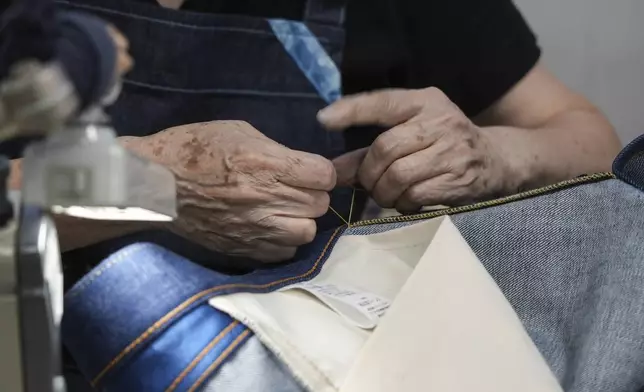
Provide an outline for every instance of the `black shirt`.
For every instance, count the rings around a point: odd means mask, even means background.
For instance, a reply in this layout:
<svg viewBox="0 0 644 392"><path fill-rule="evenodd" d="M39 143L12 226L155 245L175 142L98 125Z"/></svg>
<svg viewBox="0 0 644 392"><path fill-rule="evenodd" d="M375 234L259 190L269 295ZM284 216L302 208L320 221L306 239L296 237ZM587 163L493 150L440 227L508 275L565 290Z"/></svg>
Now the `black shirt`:
<svg viewBox="0 0 644 392"><path fill-rule="evenodd" d="M534 35L511 0L348 0L346 16L347 41L342 70L344 94L389 87L420 88L432 86L441 88L469 117L479 113L500 98L538 62L540 52ZM304 0L187 0L182 8L196 11L252 15L273 18L301 19L304 11Z"/></svg>
<svg viewBox="0 0 644 392"><path fill-rule="evenodd" d="M471 118L499 99L533 67L539 59L540 51L534 35L511 0L346 0L348 4L346 14L347 38L342 68L343 92L347 94L390 87L411 88L438 87ZM304 11L305 0L186 0L181 9L202 12L248 15L271 18L301 19ZM367 145L376 136L374 131L369 136L361 130L361 136L355 137L350 133L347 137L347 145L350 149ZM24 143L21 139L0 145L0 153L13 157L19 156ZM131 0L154 3L158 0Z"/></svg>

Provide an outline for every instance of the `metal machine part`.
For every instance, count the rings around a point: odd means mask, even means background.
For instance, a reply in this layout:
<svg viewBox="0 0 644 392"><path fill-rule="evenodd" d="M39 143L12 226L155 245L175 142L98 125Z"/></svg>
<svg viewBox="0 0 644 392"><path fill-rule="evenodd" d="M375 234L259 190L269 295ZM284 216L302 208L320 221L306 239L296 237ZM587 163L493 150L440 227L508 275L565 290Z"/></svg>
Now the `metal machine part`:
<svg viewBox="0 0 644 392"><path fill-rule="evenodd" d="M23 385L21 359L20 325L18 312L19 304L17 293L17 265L15 261L16 221L12 219L14 208L7 199L6 180L9 174L9 160L0 156L0 210L5 211L2 215L7 218L0 220L0 354L0 391L23 391Z"/></svg>
<svg viewBox="0 0 644 392"><path fill-rule="evenodd" d="M63 312L63 281L61 261L55 225L53 221L42 209L33 207L24 207L21 212L19 219L16 260L18 313L19 317L23 385L25 391L33 392L65 392L65 383L61 369L61 352L58 332Z"/></svg>
<svg viewBox="0 0 644 392"><path fill-rule="evenodd" d="M174 175L166 168L143 160L129 152L120 145L107 117L98 106L90 109L77 119L71 121L78 106L76 95L63 70L55 63L44 64L28 61L15 67L9 79L0 83L0 142L16 136L45 136L44 140L31 144L25 152L23 163L21 202L22 206L19 220L13 219L13 209L7 199L6 181L9 174L9 161L0 156L0 354L0 392L65 392L65 385L60 366L59 326L63 310L63 281L59 247L55 226L48 213L53 212L93 219L157 221L170 220L176 217L176 193ZM119 93L116 84L104 103L111 103Z"/></svg>
<svg viewBox="0 0 644 392"><path fill-rule="evenodd" d="M119 144L114 131L100 109L95 108L70 125L63 131L51 135L43 141L32 144L25 152L23 164L23 202L27 205L39 206L63 214L90 219L113 220L168 221L176 217L176 192L173 174L164 167L137 157Z"/></svg>
<svg viewBox="0 0 644 392"><path fill-rule="evenodd" d="M42 63L30 60L17 64L12 68L8 80L3 80L0 86L0 141L19 136L39 135L58 131L75 113L79 105L75 92L74 87L68 79L60 65L56 62Z"/></svg>
<svg viewBox="0 0 644 392"><path fill-rule="evenodd" d="M0 232L0 311L2 315L0 319L0 339L2 350L0 357L0 387L2 391L11 392L17 391L40 392L65 392L65 382L61 373L60 347L58 339L58 332L63 310L63 279L55 226L43 210L36 208L24 208L17 221L11 220Z"/></svg>
<svg viewBox="0 0 644 392"><path fill-rule="evenodd" d="M22 373L22 364L21 335L18 310L19 303L16 291L17 285L16 270L17 266L14 255L15 236L17 224L12 221L0 230L0 353L0 389L7 392L24 391Z"/></svg>

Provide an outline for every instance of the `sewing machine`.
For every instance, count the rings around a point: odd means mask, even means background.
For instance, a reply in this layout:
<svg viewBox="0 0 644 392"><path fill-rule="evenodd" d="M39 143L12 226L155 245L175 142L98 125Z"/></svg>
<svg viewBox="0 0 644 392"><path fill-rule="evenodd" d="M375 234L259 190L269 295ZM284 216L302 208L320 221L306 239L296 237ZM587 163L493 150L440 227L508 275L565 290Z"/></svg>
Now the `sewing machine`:
<svg viewBox="0 0 644 392"><path fill-rule="evenodd" d="M116 80L109 95L77 115L78 99L70 82L58 63L27 60L13 65L9 77L0 82L0 142L20 136L40 136L40 140L30 144L24 153L21 191L18 200L10 201L7 182L10 172L10 161L0 156L0 392L62 392L66 389L60 366L60 347L58 331L63 312L63 280L60 253L55 226L50 213L93 219L160 221L174 219L176 215L176 193L173 175L163 167L142 160L121 147L107 117L101 108L112 103L118 95L120 84Z"/></svg>

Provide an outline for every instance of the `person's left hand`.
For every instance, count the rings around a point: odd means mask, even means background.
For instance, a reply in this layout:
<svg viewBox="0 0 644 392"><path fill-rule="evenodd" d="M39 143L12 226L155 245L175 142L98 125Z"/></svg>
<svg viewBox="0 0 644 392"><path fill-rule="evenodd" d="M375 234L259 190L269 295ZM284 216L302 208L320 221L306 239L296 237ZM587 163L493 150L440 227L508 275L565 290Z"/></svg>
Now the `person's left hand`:
<svg viewBox="0 0 644 392"><path fill-rule="evenodd" d="M489 198L508 192L512 182L510 169L484 131L475 125L446 95L434 87L422 90L388 90L346 97L319 112L318 119L328 130L341 130L360 125L378 125L392 128L379 136L370 147L343 155L334 160L339 185L361 184L382 208L395 208L401 212L417 212L422 206L441 205L458 205Z"/></svg>

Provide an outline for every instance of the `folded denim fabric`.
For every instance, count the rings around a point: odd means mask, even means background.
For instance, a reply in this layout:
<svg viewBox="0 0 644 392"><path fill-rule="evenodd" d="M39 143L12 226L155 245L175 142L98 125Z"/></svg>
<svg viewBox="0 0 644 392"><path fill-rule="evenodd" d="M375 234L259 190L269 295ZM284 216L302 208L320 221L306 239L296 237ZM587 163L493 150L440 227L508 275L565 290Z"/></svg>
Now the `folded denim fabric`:
<svg viewBox="0 0 644 392"><path fill-rule="evenodd" d="M84 373L99 389L125 391L195 390L216 382L253 336L247 327L206 303L211 297L242 292L258 293L276 291L317 277L338 239L344 235L372 235L415 225L446 214L452 215L452 220L514 308L526 330L566 391L631 391L644 387L644 244L644 197L630 158L640 155L626 149L615 165L629 170L628 183L607 175L592 175L516 196L469 206L417 215L357 223L348 230L344 227L319 235L311 245L301 248L293 263L241 276L229 276L205 269L155 246L140 243L124 249L106 260L68 293L63 328L63 340ZM271 385L297 385L292 374L283 370L252 373L258 386L262 379L271 380ZM267 368L282 360L267 356Z"/></svg>
<svg viewBox="0 0 644 392"><path fill-rule="evenodd" d="M126 247L104 261L75 285L65 296L65 313L62 324L62 339L81 371L94 387L103 390L126 391L189 390L204 383L205 378L217 370L252 334L245 326L206 304L212 296L240 292L266 292L308 279L318 273L330 249L344 228L320 235L311 245L298 250L295 262L273 269L260 270L241 276L225 275L194 264L156 245L143 243Z"/></svg>

